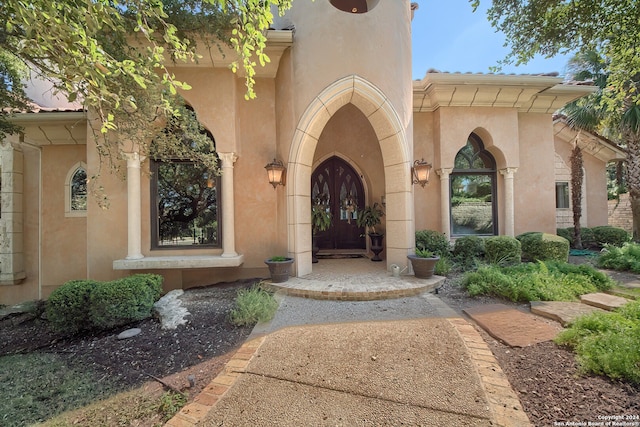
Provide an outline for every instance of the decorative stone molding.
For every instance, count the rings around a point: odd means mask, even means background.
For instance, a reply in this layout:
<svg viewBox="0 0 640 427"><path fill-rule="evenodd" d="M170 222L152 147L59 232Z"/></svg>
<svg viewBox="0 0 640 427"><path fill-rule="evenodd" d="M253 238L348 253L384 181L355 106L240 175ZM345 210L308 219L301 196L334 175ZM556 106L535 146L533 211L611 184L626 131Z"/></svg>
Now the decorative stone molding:
<svg viewBox="0 0 640 427"><path fill-rule="evenodd" d="M507 167L498 171L504 178L504 187L505 191L504 204L505 226L504 234L508 236L515 236L514 199L514 175L517 171L517 168L512 167Z"/></svg>
<svg viewBox="0 0 640 427"><path fill-rule="evenodd" d="M221 184L222 200L222 240L223 252L221 256L225 258L239 257L235 250L235 221L234 198L234 164L239 157L233 152L220 153L219 151L218 155L221 162L222 176Z"/></svg>
<svg viewBox="0 0 640 427"><path fill-rule="evenodd" d="M450 185L450 175L454 168L442 168L435 171L440 178L441 192L441 229L448 239L451 237L450 210L449 189Z"/></svg>
<svg viewBox="0 0 640 427"><path fill-rule="evenodd" d="M131 153L122 153L127 162L127 194L128 250L126 259L131 260L140 259L144 257L141 251L141 208L140 167L145 158L135 151Z"/></svg>
<svg viewBox="0 0 640 427"><path fill-rule="evenodd" d="M26 273L24 265L23 232L23 154L18 144L7 144L0 146L1 175L0 192L0 285L16 285L26 278Z"/></svg>

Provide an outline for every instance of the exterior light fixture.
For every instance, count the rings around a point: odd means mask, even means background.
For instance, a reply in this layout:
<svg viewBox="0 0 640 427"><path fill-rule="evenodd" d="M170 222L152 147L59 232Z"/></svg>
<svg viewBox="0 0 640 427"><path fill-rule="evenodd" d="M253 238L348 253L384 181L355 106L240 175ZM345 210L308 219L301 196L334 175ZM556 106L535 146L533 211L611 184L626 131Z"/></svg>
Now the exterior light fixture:
<svg viewBox="0 0 640 427"><path fill-rule="evenodd" d="M422 159L420 160L415 160L412 169L413 180L412 183L415 184L420 184L424 188L426 184L427 184L429 180L430 171L433 166Z"/></svg>
<svg viewBox="0 0 640 427"><path fill-rule="evenodd" d="M267 171L269 183L273 185L274 189L279 185L285 185L286 169L281 161L277 160L274 158L273 162L266 165L265 168Z"/></svg>

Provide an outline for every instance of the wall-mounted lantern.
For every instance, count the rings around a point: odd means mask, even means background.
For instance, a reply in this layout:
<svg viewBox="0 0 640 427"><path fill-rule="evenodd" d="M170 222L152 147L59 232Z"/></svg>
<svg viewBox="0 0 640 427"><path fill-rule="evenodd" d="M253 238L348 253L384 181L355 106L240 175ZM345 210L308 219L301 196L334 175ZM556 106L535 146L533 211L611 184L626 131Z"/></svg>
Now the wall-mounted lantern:
<svg viewBox="0 0 640 427"><path fill-rule="evenodd" d="M416 160L413 165L412 170L413 179L412 184L420 184L424 188L426 184L427 184L429 180L430 171L433 166L422 159L420 160Z"/></svg>
<svg viewBox="0 0 640 427"><path fill-rule="evenodd" d="M267 171L269 183L273 185L274 189L279 185L285 185L286 169L281 161L277 160L274 158L273 162L266 165L265 168Z"/></svg>

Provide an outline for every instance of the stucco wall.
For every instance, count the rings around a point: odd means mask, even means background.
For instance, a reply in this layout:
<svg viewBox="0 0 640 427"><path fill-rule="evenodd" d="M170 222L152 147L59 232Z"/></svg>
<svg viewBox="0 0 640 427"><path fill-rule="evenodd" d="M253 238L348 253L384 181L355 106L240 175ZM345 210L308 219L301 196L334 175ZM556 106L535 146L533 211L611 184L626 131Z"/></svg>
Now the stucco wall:
<svg viewBox="0 0 640 427"><path fill-rule="evenodd" d="M86 145L65 145L61 146L45 146L42 150L42 167L46 174L46 178L42 183L42 295L45 299L57 287L69 280L86 278L86 260L87 248L86 217L65 217L65 188L67 173L80 161L85 162L86 150Z"/></svg>
<svg viewBox="0 0 640 427"><path fill-rule="evenodd" d="M440 231L441 227L441 192L440 179L436 171L435 165L440 153L439 144L435 144L435 137L440 135L438 131L439 127L436 118L440 115L437 112L433 113L416 113L413 120L414 132L414 143L413 158L417 160L423 159L434 166L431 171L429 183L423 188L418 185L414 185L415 221L415 230L423 230L427 229ZM448 192L446 196L448 199Z"/></svg>

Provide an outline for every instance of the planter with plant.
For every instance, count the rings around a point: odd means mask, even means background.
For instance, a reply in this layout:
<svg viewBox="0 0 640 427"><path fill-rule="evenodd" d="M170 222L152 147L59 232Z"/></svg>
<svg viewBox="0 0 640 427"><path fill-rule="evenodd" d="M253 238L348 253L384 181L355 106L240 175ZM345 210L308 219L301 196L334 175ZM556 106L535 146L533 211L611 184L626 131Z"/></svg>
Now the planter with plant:
<svg viewBox="0 0 640 427"><path fill-rule="evenodd" d="M327 204L321 203L313 203L311 213L312 235L312 262L317 264L318 260L317 255L319 251L319 248L317 244L316 237L317 233L328 230L331 225L332 219L332 214Z"/></svg>
<svg viewBox="0 0 640 427"><path fill-rule="evenodd" d="M416 278L426 279L433 276L436 264L441 258L433 252L426 249L416 248L415 255L409 255L407 256L410 261Z"/></svg>
<svg viewBox="0 0 640 427"><path fill-rule="evenodd" d="M280 283L285 282L289 279L291 267L293 263L293 258L281 256L274 256L264 261L267 266L269 267L272 283Z"/></svg>
<svg viewBox="0 0 640 427"><path fill-rule="evenodd" d="M371 244L370 248L374 255L371 259L371 261L382 261L379 255L384 248L382 243L384 235L380 233L377 233L375 227L381 223L381 219L384 215L384 211L376 201L373 205L367 206L358 212L357 223L358 227L365 227L365 230L370 238Z"/></svg>

